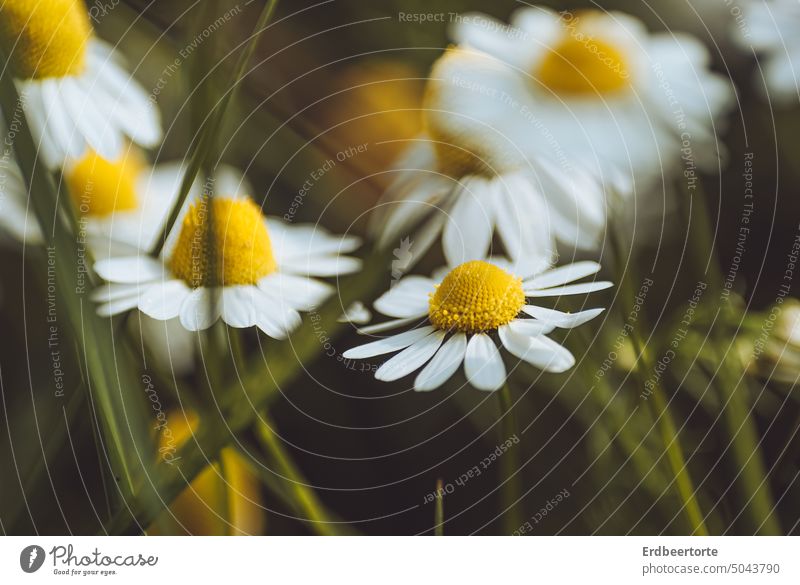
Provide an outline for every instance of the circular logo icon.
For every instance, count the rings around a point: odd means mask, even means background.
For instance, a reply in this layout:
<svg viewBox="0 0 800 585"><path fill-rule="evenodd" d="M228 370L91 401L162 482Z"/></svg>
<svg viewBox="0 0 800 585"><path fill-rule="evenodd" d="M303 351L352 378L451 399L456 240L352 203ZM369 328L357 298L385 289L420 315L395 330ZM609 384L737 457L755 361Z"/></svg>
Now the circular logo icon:
<svg viewBox="0 0 800 585"><path fill-rule="evenodd" d="M41 568L45 560L45 552L43 548L37 545L29 545L23 549L20 555L20 565L22 570L27 573L32 573Z"/></svg>

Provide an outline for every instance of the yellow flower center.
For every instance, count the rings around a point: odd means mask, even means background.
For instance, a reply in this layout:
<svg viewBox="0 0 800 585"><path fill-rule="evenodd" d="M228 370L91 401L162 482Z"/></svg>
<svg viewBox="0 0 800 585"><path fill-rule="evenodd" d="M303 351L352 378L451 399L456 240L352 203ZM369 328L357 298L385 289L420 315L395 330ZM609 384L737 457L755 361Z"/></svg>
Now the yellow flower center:
<svg viewBox="0 0 800 585"><path fill-rule="evenodd" d="M510 323L519 313L526 302L521 279L496 266L483 261L469 261L451 270L431 295L429 303L429 319L435 328L445 330L454 330L467 333L474 333L497 329L502 325Z"/></svg>
<svg viewBox="0 0 800 585"><path fill-rule="evenodd" d="M260 209L252 200L223 197L204 197L190 207L183 221L176 245L170 261L170 267L175 276L185 281L192 287L254 284L278 268L273 254L270 238ZM209 216L213 219L209 227Z"/></svg>
<svg viewBox="0 0 800 585"><path fill-rule="evenodd" d="M136 191L137 178L142 166L136 153L124 154L117 161L110 161L90 150L83 158L66 171L65 178L75 208L82 215L101 217L109 216L118 211L129 211L137 208L138 203Z"/></svg>
<svg viewBox="0 0 800 585"><path fill-rule="evenodd" d="M565 96L588 96L605 95L628 88L630 74L625 56L614 44L595 37L583 31L579 21L580 18L592 18L588 17L574 16L569 20L564 22L563 38L553 47L549 49L533 74L536 80L557 94Z"/></svg>
<svg viewBox="0 0 800 585"><path fill-rule="evenodd" d="M85 65L86 45L92 34L92 29L84 2L80 0L4 0L0 6L0 46L10 60L14 75L26 79L38 79L76 75L82 72Z"/></svg>

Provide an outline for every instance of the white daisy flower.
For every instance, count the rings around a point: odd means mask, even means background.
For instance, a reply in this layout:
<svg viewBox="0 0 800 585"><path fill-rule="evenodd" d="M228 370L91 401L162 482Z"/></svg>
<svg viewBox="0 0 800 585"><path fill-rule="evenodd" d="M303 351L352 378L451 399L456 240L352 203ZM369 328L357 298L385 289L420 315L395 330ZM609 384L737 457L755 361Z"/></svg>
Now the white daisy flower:
<svg viewBox="0 0 800 585"><path fill-rule="evenodd" d="M128 149L116 160L107 160L90 149L82 159L68 161L63 170L63 182L78 220L79 238L87 243L95 254L123 251L150 250L162 234L165 221L176 199L186 168L180 163L164 163L151 167L146 164L141 153L134 149ZM43 240L40 228L28 200L27 188L16 162L11 158L0 161L0 226L13 238L32 244L40 244ZM215 177L215 187L222 192L235 195L248 190L249 186L238 172L228 167L222 167ZM190 197L199 197L203 188L198 179L193 186Z"/></svg>
<svg viewBox="0 0 800 585"><path fill-rule="evenodd" d="M579 262L535 274L514 275L514 265L500 259L470 261L454 268L440 270L431 278L416 276L405 277L374 303L375 309L394 320L360 330L369 333L417 324L406 331L346 351L343 355L348 359L361 359L398 352L376 371L376 378L383 381L397 380L421 368L414 382L415 391L428 391L439 387L453 375L462 363L469 383L477 389L490 391L499 389L506 380L506 370L497 342L510 354L548 372L563 372L575 365L574 357L567 349L545 335L555 328L572 328L584 323L600 314L604 309L594 308L571 314L538 306L531 299L590 293L610 287L612 283L599 281L577 284L570 283L596 273L601 268L596 262Z"/></svg>
<svg viewBox="0 0 800 585"><path fill-rule="evenodd" d="M742 10L742 20L733 24L734 38L742 48L751 49L764 57L762 71L770 96L782 101L796 103L800 94L797 67L800 62L800 39L797 32L800 28L800 4L795 0L773 0L769 1L746 2Z"/></svg>
<svg viewBox="0 0 800 585"><path fill-rule="evenodd" d="M508 121L502 126L526 152L545 155L553 152L553 143L544 139L549 135L572 163L594 169L599 176L606 177L615 172L639 181L658 177L681 166L687 140L693 161L704 169L715 170L719 162L716 130L722 114L732 105L733 91L729 81L709 70L709 54L700 42L686 33L649 33L641 21L623 13L590 10L573 13L557 13L547 8L527 7L514 12L511 27L479 14L466 15L453 27L453 36L461 45L481 51L510 66L506 68L485 66L477 78L486 86L515 100L515 106L502 108ZM456 104L473 112L486 108L486 100L476 100L477 92L442 97L440 104ZM538 121L542 131L536 133L537 124L524 123L525 119Z"/></svg>
<svg viewBox="0 0 800 585"><path fill-rule="evenodd" d="M445 257L450 266L491 255L493 234L498 234L507 255L517 263L525 263L531 273L550 265L554 259L557 239L580 249L592 248L602 233L605 223L605 209L601 204L592 208L591 203L604 201L600 183L583 170L576 169L570 174L564 173L549 161L526 158L506 137L499 134L488 124L473 142L465 136L450 138L438 135L436 119L444 118L429 103L425 111L429 136L420 136L396 169L398 176L373 214L370 233L383 248L409 236L413 226L423 220L422 228L412 236L411 258L407 268L413 265L440 236ZM435 67L432 76L447 75L452 56L461 54L451 50ZM579 206L579 197L587 197L588 204ZM580 217L574 218L573 208L580 210ZM466 123L481 124L473 119Z"/></svg>
<svg viewBox="0 0 800 585"><path fill-rule="evenodd" d="M202 196L186 206L159 259L142 255L110 258L98 261L94 270L109 283L93 292L92 299L100 303L98 314L108 316L136 308L156 320L179 319L184 328L190 331L206 330L220 318L231 327L242 328L256 326L272 338L284 338L300 321L299 311L310 310L331 294L333 287L312 277L336 276L359 270L360 260L339 255L356 249L360 243L356 237L335 237L316 225L289 225L277 219L264 217L259 207L249 198L224 195L210 197ZM214 216L212 230L207 229L209 215Z"/></svg>
<svg viewBox="0 0 800 585"><path fill-rule="evenodd" d="M130 77L109 46L94 36L86 7L81 0L6 0L0 12L0 46L8 57L26 115L45 162L52 167L60 167L67 158L80 159L89 147L110 161L121 156L126 137L145 147L156 146L162 137L158 112L142 88Z"/></svg>
<svg viewBox="0 0 800 585"><path fill-rule="evenodd" d="M463 15L452 32L461 46L448 50L433 67L428 84L424 112L428 142L414 148L379 211L372 231L382 244L391 243L428 212L439 209L419 237L427 245L440 229L448 262L481 257L496 230L512 258L536 262L549 255L553 239L572 249L594 249L604 234L609 208L607 188L626 198L669 173L715 168L719 163L716 127L732 99L731 85L708 70L709 55L703 46L689 35L649 34L637 19L617 13L582 12L578 15L561 15L544 8L526 8L515 12L512 28L482 15Z"/></svg>

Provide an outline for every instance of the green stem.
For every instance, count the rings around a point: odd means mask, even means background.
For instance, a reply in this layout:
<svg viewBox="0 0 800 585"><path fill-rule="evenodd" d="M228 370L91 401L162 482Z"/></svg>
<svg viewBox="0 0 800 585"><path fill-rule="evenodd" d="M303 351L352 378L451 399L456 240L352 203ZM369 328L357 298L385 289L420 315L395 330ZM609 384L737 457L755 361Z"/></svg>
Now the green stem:
<svg viewBox="0 0 800 585"><path fill-rule="evenodd" d="M214 144L218 140L225 114L232 99L244 76L247 65L255 50L258 41L273 16L278 0L268 0L262 10L254 29L254 33L238 59L226 90L214 107L199 132L196 146L193 150L186 173L182 180L178 196L165 224L163 237L159 239L151 253L156 258L161 252L172 227L175 223L200 169L208 164Z"/></svg>
<svg viewBox="0 0 800 585"><path fill-rule="evenodd" d="M652 389L651 395L647 400L660 433L670 467L672 471L679 495L683 504L683 510L692 528L692 535L709 535L708 530L705 524L704 517L696 498L694 485L690 476L674 421L670 412L668 402L659 382L649 380L649 373L653 371L653 366L643 340L640 335L638 327L633 326L630 336L637 357L636 370L643 388L650 382ZM611 225L608 232L611 245L615 258L615 268L624 303L620 305L622 318L627 319L626 308L633 305L635 301L635 294L631 286L631 278L626 278L623 248L617 230ZM639 322L644 323L644 315L640 313Z"/></svg>
<svg viewBox="0 0 800 585"><path fill-rule="evenodd" d="M314 532L320 535L330 536L339 534L335 522L328 516L324 507L299 470L289 454L284 448L281 440L274 432L274 423L264 412L258 424L257 433L263 447L276 465L278 474L288 482L292 496L299 510L306 516L304 520L309 522Z"/></svg>
<svg viewBox="0 0 800 585"><path fill-rule="evenodd" d="M323 331L333 340L347 325L338 321L342 308L357 300L371 302L391 263L391 250L376 252L364 262L363 270L356 275L342 279L338 295L329 300L291 336L291 341L268 342L265 351L271 358L267 363L255 357L241 373L241 379L231 382L219 395L218 411L223 420L215 421L209 419L178 452L174 465L163 467L152 493L148 493L131 504L129 509L119 511L107 529L114 534L136 534L139 526L147 526L186 486L233 438L236 433L241 433L252 425L258 412L268 407L280 394L279 390L289 384L317 358L322 355L318 332Z"/></svg>
<svg viewBox="0 0 800 585"><path fill-rule="evenodd" d="M717 355L719 366L714 375L715 386L720 395L722 404L722 420L730 441L729 445L737 475L737 490L740 501L740 512L746 519L748 532L752 534L777 535L782 534L780 525L775 515L775 504L772 496L760 447L758 431L750 413L748 397L748 382L743 366L734 347L735 336L727 336L718 326L712 328L713 346L724 348ZM722 298L723 287L721 274L715 254L710 220L703 191L692 198L692 210L697 212L689 214L691 246L697 250L708 250L712 258L703 272L711 280L710 292L721 299L720 312L723 318L723 325L736 320L730 297ZM693 214L697 221L691 221Z"/></svg>
<svg viewBox="0 0 800 585"><path fill-rule="evenodd" d="M143 403L124 395L139 386L126 360L119 357L114 351L114 340L111 328L96 316L93 306L85 304L71 283L75 283L75 271L84 261L78 250L75 235L64 222L70 212L64 197L60 198L52 177L40 164L37 149L29 128L23 108L9 69L5 68L0 76L0 104L7 127L17 129L12 141L13 149L28 191L32 207L42 231L47 249L55 286L54 309L67 314L67 329L75 335L80 361L74 366L84 370L88 398L96 401L100 412L105 446L108 451L112 472L123 498L133 496L138 482L136 471L147 465L145 461L152 449L142 412ZM97 279L91 271L86 278L89 286ZM0 50L0 62L9 63L6 55Z"/></svg>
<svg viewBox="0 0 800 585"><path fill-rule="evenodd" d="M435 503L434 536L444 536L444 499L441 495L435 499ZM443 478L438 478L436 482L436 494L444 494Z"/></svg>
<svg viewBox="0 0 800 585"><path fill-rule="evenodd" d="M522 524L521 514L522 506L521 471L519 465L518 445L508 450L502 458L502 474L504 481L502 485L502 496L505 512L503 521L504 533L508 535L513 534ZM506 382L497 393L501 415L500 434L499 441L502 443L513 437L518 436L518 428L515 415L513 411L513 404L509 386Z"/></svg>

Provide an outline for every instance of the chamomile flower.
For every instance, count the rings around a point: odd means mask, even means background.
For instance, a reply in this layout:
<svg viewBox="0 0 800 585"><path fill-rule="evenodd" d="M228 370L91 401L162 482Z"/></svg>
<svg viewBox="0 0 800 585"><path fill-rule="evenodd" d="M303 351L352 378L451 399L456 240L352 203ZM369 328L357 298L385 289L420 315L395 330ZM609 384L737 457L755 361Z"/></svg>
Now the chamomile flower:
<svg viewBox="0 0 800 585"><path fill-rule="evenodd" d="M164 223L177 197L186 169L181 162L164 162L151 167L145 165L138 151L130 150L124 156L111 162L91 151L80 160L69 162L64 170L64 179L78 216L85 220L85 228L97 251L107 252L116 249L136 249L146 251L153 248L158 238L163 235ZM222 165L215 174L213 180L215 191L239 197L250 190L250 185L236 169ZM190 201L201 196L204 187L198 178L192 186L189 195Z"/></svg>
<svg viewBox="0 0 800 585"><path fill-rule="evenodd" d="M469 77L513 100L512 107L501 107L492 120L508 119L502 126L527 153L552 154L554 143L572 163L592 169L599 176L608 178L617 172L641 182L660 177L680 167L688 151L694 165L713 171L719 164L719 148L716 131L722 115L732 103L732 85L709 69L709 53L697 39L681 33L649 33L638 19L622 13L591 10L562 14L543 7L526 7L513 13L511 27L479 14L464 15L453 27L453 37L462 46L478 50L509 66L483 65ZM487 109L486 101L476 92L448 92L439 103L475 112Z"/></svg>
<svg viewBox="0 0 800 585"><path fill-rule="evenodd" d="M743 16L741 21L734 24L734 38L744 49L750 49L763 56L764 60L762 69L767 88L771 96L783 101L796 103L799 95L797 67L800 63L800 40L797 33L800 22L800 4L795 0L773 0L766 2L746 2L743 8Z"/></svg>
<svg viewBox="0 0 800 585"><path fill-rule="evenodd" d="M81 237L97 254L117 250L150 250L163 230L163 226L178 193L185 169L181 163L162 163L152 167L146 164L141 153L134 149L128 149L118 159L109 160L90 150L81 159L68 161L63 168L63 182L77 218ZM27 189L18 166L12 159L4 159L0 164L2 169L0 226L13 238L35 245L42 242L41 232L28 200ZM215 183L224 192L237 195L242 189L247 190L247 184L236 171L228 167L221 167L215 178ZM198 196L203 188L197 180L192 191L193 196Z"/></svg>
<svg viewBox="0 0 800 585"><path fill-rule="evenodd" d="M93 299L99 302L98 314L108 316L136 308L156 320L179 319L184 328L190 331L206 330L220 318L231 327L242 328L256 326L272 338L284 338L300 321L299 311L308 310L317 305L333 291L331 286L314 278L338 275L358 270L361 264L357 259L339 255L358 248L359 240L353 236L342 237L334 236L315 225L289 225L274 218L265 218L256 204L246 197L219 195L212 198L203 195L185 207L182 218L168 240L161 258L157 259L142 255L117 257L101 260L95 264L95 271L109 283L93 292Z"/></svg>
<svg viewBox="0 0 800 585"><path fill-rule="evenodd" d="M107 159L114 160L122 154L125 136L145 147L155 146L162 139L158 113L142 88L131 78L109 46L95 37L85 5L81 0L5 0L0 11L0 47L9 59L10 68L21 96L23 107L44 160L52 167L60 167L68 158L81 159L89 148Z"/></svg>
<svg viewBox="0 0 800 585"><path fill-rule="evenodd" d="M454 265L489 255L494 234L498 235L508 256L534 271L552 264L557 240L579 249L590 249L603 233L606 212L602 205L591 207L592 203L604 201L599 184L593 177L577 168L571 174L563 173L554 165L525 159L521 152L503 136L494 135L495 131L487 126L473 143L463 136L453 139L436 134L437 125L429 105L425 112L429 135L418 137L396 168L397 178L387 191L371 220L371 235L383 248L409 237L413 240L413 263L440 237L447 264ZM414 235L409 232L420 221L423 225ZM449 65L441 59L434 72ZM588 197L587 205L579 205L579 197Z"/></svg>
<svg viewBox="0 0 800 585"><path fill-rule="evenodd" d="M511 27L478 14L460 17L453 31L459 46L447 50L430 71L424 110L427 141L413 148L398 170L399 175L375 221L373 234L384 244L394 241L416 221L437 209L419 237L427 245L440 230L448 262L474 258L487 249L495 230L512 258L536 262L546 257L555 240L572 249L595 249L603 235L610 209L621 205L607 194L611 191L626 200L685 164L709 170L719 165L716 129L733 96L730 85L708 69L709 54L699 42L687 35L649 34L637 19L618 13L605 14L593 11L561 15L544 8L524 8L515 13Z"/></svg>
<svg viewBox="0 0 800 585"><path fill-rule="evenodd" d="M601 268L596 262L579 262L533 274L516 275L514 265L502 259L473 260L449 269L440 270L431 277L406 276L374 303L376 311L395 319L361 330L372 333L413 325L409 330L345 351L344 358L361 359L398 352L376 371L376 378L383 381L397 380L421 368L414 382L415 391L428 391L439 387L455 373L463 362L467 379L474 388L490 391L499 389L506 380L506 369L497 342L511 355L549 372L563 372L575 365L574 357L567 349L545 335L555 328L572 328L591 320L602 312L603 308L593 308L572 314L537 306L532 299L589 293L610 287L612 283L599 281L576 284L571 283L596 273Z"/></svg>

